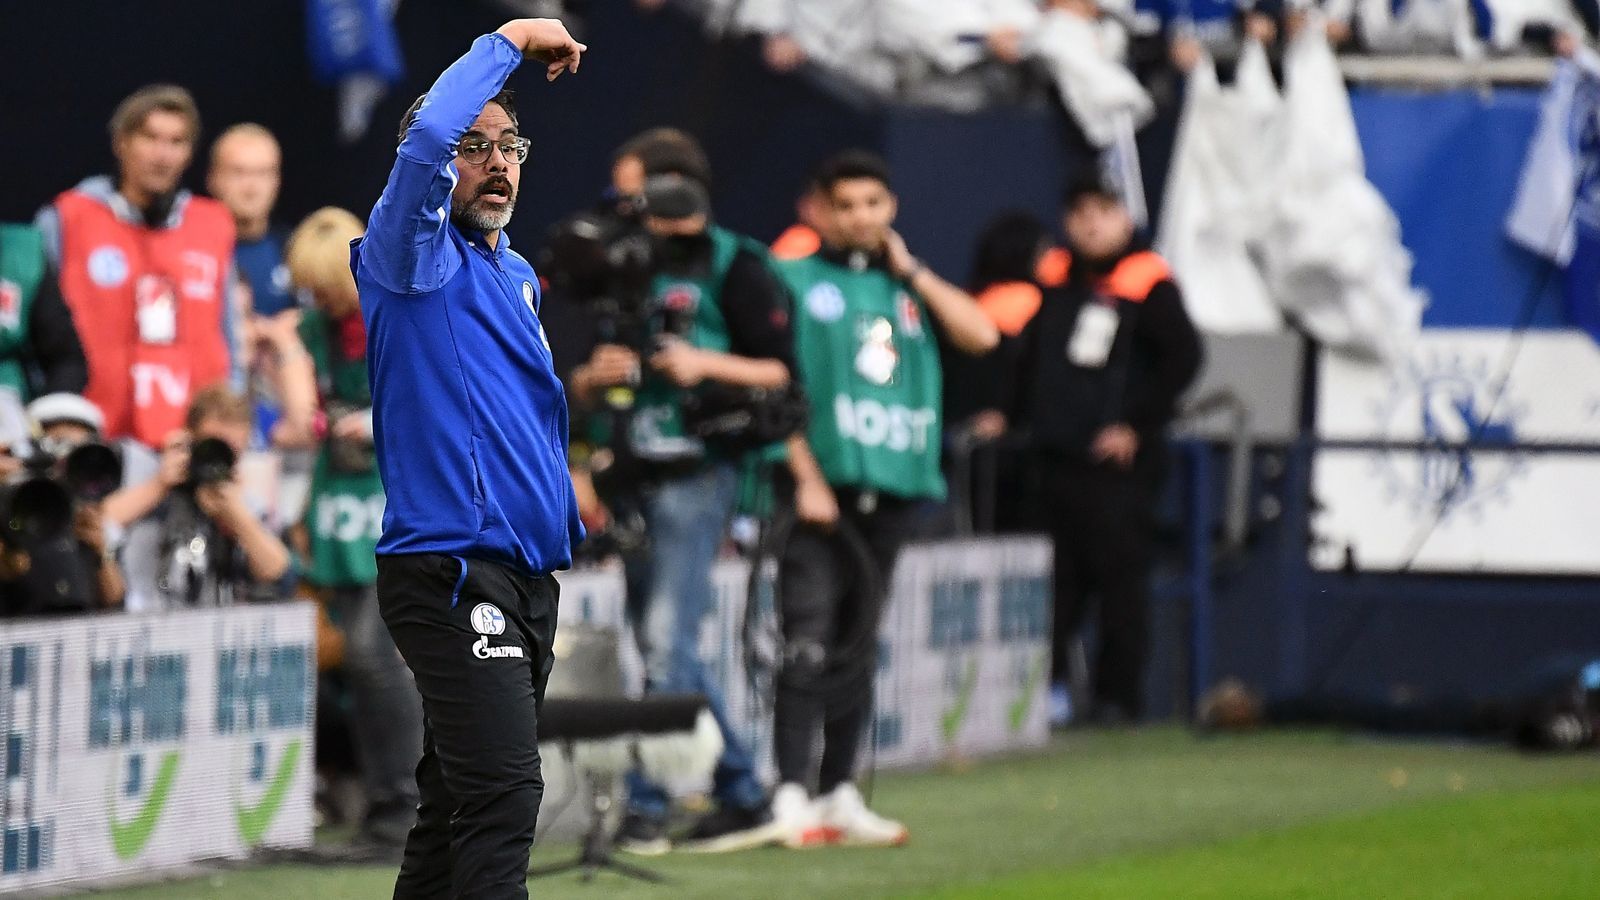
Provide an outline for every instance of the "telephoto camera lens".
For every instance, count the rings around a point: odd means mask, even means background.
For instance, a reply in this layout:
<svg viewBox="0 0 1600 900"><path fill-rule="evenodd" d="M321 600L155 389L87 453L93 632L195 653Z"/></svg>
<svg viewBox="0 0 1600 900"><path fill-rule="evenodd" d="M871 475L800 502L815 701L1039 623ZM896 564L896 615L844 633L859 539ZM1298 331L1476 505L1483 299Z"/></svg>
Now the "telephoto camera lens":
<svg viewBox="0 0 1600 900"><path fill-rule="evenodd" d="M5 518L0 524L0 536L6 543L20 547L32 546L65 533L70 527L72 519L72 501L66 489L48 478L31 478L9 488L5 494Z"/></svg>
<svg viewBox="0 0 1600 900"><path fill-rule="evenodd" d="M87 443L74 448L65 457L63 468L62 481L72 497L82 502L99 503L120 487L123 474L121 459L112 447L99 443Z"/></svg>
<svg viewBox="0 0 1600 900"><path fill-rule="evenodd" d="M218 438L206 438L195 443L191 450L189 466L189 486L198 487L224 482L231 479L237 456L231 446Z"/></svg>

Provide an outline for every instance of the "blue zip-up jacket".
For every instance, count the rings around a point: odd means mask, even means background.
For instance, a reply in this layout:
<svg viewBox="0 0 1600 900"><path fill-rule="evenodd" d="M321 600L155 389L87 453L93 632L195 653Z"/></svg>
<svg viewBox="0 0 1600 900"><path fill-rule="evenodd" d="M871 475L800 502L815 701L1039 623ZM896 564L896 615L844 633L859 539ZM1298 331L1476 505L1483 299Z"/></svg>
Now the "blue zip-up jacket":
<svg viewBox="0 0 1600 900"><path fill-rule="evenodd" d="M504 233L493 249L478 234L463 232L450 222L450 195L458 177L452 163L459 140L521 61L521 52L506 38L494 33L480 38L434 84L403 139L385 189L371 214L366 235L353 244L352 263L368 333L368 361L377 461L388 498L378 554L435 553L497 561L536 575L567 567L583 532L567 465L568 415L566 402L537 313L540 297L537 277L527 260L510 250Z"/></svg>

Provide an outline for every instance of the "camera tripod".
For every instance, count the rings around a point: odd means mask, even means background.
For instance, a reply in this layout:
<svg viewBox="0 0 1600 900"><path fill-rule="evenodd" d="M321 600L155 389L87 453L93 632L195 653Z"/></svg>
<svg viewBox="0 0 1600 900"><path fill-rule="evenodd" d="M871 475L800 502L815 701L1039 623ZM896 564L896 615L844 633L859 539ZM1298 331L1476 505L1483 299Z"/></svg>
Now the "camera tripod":
<svg viewBox="0 0 1600 900"><path fill-rule="evenodd" d="M604 778L585 771L581 776L590 797L590 823L582 842L578 857L569 861L532 867L527 871L530 878L550 877L580 871L583 883L592 882L600 871L608 871L633 879L658 884L667 882L666 877L654 871L617 859L608 827L614 802L611 791L601 789L599 782Z"/></svg>

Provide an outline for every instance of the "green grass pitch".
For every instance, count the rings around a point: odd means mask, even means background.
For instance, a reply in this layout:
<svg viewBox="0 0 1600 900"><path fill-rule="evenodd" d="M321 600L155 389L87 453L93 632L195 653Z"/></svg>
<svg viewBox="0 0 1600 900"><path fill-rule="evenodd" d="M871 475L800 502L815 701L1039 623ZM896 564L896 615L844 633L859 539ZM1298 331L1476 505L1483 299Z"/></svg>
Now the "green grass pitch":
<svg viewBox="0 0 1600 900"><path fill-rule="evenodd" d="M1330 733L1272 732L1243 736L1197 737L1172 728L1110 733L1076 733L1056 740L1045 753L932 772L884 775L877 780L873 805L911 826L911 845L895 850L765 850L711 858L680 855L645 861L673 879L667 886L640 885L608 875L585 887L574 877L532 883L534 897L677 898L1059 897L1088 898L1600 898L1600 756L1533 757L1494 747L1344 737ZM266 900L388 897L393 872L379 868L317 869L275 866L219 872L193 879L101 894L114 898ZM573 848L553 845L535 850L534 863L559 860Z"/></svg>

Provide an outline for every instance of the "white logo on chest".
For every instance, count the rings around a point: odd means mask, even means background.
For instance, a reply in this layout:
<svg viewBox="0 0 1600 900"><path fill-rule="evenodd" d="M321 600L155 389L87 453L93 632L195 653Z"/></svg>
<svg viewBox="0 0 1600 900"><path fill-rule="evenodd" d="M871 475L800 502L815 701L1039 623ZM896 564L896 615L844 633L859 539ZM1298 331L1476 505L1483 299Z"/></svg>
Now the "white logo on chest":
<svg viewBox="0 0 1600 900"><path fill-rule="evenodd" d="M108 245L97 248L90 253L87 263L88 274L94 283L103 288L113 288L123 284L128 275L128 264L126 256L119 247Z"/></svg>
<svg viewBox="0 0 1600 900"><path fill-rule="evenodd" d="M820 282L808 291L805 298L805 305L808 313L817 320L826 323L836 322L844 315L846 304L845 298L840 288L831 282Z"/></svg>

